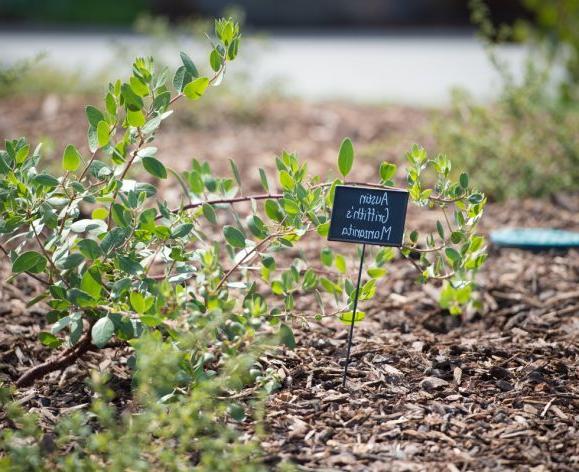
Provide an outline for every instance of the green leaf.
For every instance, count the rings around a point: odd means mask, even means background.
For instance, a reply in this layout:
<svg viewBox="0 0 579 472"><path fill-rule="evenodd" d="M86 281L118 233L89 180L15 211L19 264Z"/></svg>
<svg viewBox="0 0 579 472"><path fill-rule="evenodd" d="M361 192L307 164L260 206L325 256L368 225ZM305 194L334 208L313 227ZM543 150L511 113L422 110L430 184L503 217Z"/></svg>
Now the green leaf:
<svg viewBox="0 0 579 472"><path fill-rule="evenodd" d="M62 159L62 166L64 170L72 172L76 171L80 165L81 161L81 157L80 153L74 145L70 144L65 148Z"/></svg>
<svg viewBox="0 0 579 472"><path fill-rule="evenodd" d="M261 239L265 238L267 235L267 228L262 220L256 215L250 215L247 219L247 225L253 235Z"/></svg>
<svg viewBox="0 0 579 472"><path fill-rule="evenodd" d="M118 227L111 230L112 231L107 232L101 243L101 248L103 253L107 253L113 249L120 247L126 240L130 231L126 228L122 228Z"/></svg>
<svg viewBox="0 0 579 472"><path fill-rule="evenodd" d="M330 248L322 248L320 255L320 257L322 264L329 267L333 264L334 257L333 252Z"/></svg>
<svg viewBox="0 0 579 472"><path fill-rule="evenodd" d="M203 192L205 187L202 179L200 174L196 171L193 171L188 174L188 182L191 189L193 193L198 194L204 193Z"/></svg>
<svg viewBox="0 0 579 472"><path fill-rule="evenodd" d="M460 176L459 180L460 186L464 189L468 188L469 180L468 174L464 173L463 172Z"/></svg>
<svg viewBox="0 0 579 472"><path fill-rule="evenodd" d="M39 339L43 345L47 346L50 348L57 348L62 344L62 340L58 338L54 335L52 333L46 332L40 332L39 335Z"/></svg>
<svg viewBox="0 0 579 472"><path fill-rule="evenodd" d="M114 322L107 316L98 320L92 328L91 333L92 343L96 346L100 348L104 347L114 334Z"/></svg>
<svg viewBox="0 0 579 472"><path fill-rule="evenodd" d="M213 71L215 72L219 71L221 67L223 62L223 58L222 57L217 49L213 49L210 54L210 65Z"/></svg>
<svg viewBox="0 0 579 472"><path fill-rule="evenodd" d="M230 165L235 179L239 187L241 187L241 180L239 172L237 165L233 159L229 159Z"/></svg>
<svg viewBox="0 0 579 472"><path fill-rule="evenodd" d="M461 256L459 252L454 249L449 247L445 249L445 253L448 258L454 263L455 263L461 260Z"/></svg>
<svg viewBox="0 0 579 472"><path fill-rule="evenodd" d="M380 166L380 177L382 181L388 181L392 179L392 178L395 174L397 169L397 165L387 162L382 162Z"/></svg>
<svg viewBox="0 0 579 472"><path fill-rule="evenodd" d="M329 232L330 224L330 222L326 222L319 225L318 224L317 231L320 236L327 237Z"/></svg>
<svg viewBox="0 0 579 472"><path fill-rule="evenodd" d="M130 85L125 83L121 87L121 91L122 97L124 101L125 107L129 110L136 111L142 109L144 104L142 98L136 94L130 86Z"/></svg>
<svg viewBox="0 0 579 472"><path fill-rule="evenodd" d="M265 203L265 211L268 217L273 220L277 222L281 222L284 216L277 201L271 199L267 199Z"/></svg>
<svg viewBox="0 0 579 472"><path fill-rule="evenodd" d="M149 93L149 89L147 85L138 78L134 76L132 76L129 81L131 89L139 96L143 97L148 95Z"/></svg>
<svg viewBox="0 0 579 472"><path fill-rule="evenodd" d="M84 274L81 280L81 284L80 288L85 292L92 296L94 299L98 300L100 297L102 289L102 286L98 280L92 275L90 270L87 270Z"/></svg>
<svg viewBox="0 0 579 472"><path fill-rule="evenodd" d="M103 254L101 249L97 242L91 239L83 239L77 243L78 248L82 255L86 257L87 259L94 260L102 256Z"/></svg>
<svg viewBox="0 0 579 472"><path fill-rule="evenodd" d="M468 201L472 204L476 204L481 203L484 197L483 195L479 193L474 193L476 194L473 194L468 197Z"/></svg>
<svg viewBox="0 0 579 472"><path fill-rule="evenodd" d="M30 147L29 145L26 145L22 147L17 151L15 158L16 163L19 164L23 163L29 155Z"/></svg>
<svg viewBox="0 0 579 472"><path fill-rule="evenodd" d="M238 53L239 44L239 40L238 39L234 39L230 44L227 51L227 55L229 60L234 60Z"/></svg>
<svg viewBox="0 0 579 472"><path fill-rule="evenodd" d="M342 142L339 150L338 161L338 168L341 174L345 177L348 175L352 167L354 160L354 150L352 142L349 138L345 138Z"/></svg>
<svg viewBox="0 0 579 472"><path fill-rule="evenodd" d="M372 267L367 270L368 275L373 278L376 279L383 277L386 273L386 269L377 267Z"/></svg>
<svg viewBox="0 0 579 472"><path fill-rule="evenodd" d="M346 260L343 255L337 254L336 253L335 260L335 264L338 271L344 274L348 271L347 270Z"/></svg>
<svg viewBox="0 0 579 472"><path fill-rule="evenodd" d="M203 214L207 219L210 223L215 224L217 223L215 211L211 205L207 203L203 203L202 208Z"/></svg>
<svg viewBox="0 0 579 472"><path fill-rule="evenodd" d="M296 345L295 337L291 328L287 325L283 323L280 326L279 333L280 343L286 346L291 349L295 349Z"/></svg>
<svg viewBox="0 0 579 472"><path fill-rule="evenodd" d="M145 134L149 134L155 131L160 125L163 119L163 115L159 115L154 117L148 121L146 123L142 128L142 133Z"/></svg>
<svg viewBox="0 0 579 472"><path fill-rule="evenodd" d="M63 270L76 268L83 262L84 258L82 254L78 253L73 253L65 257L61 257L54 263L58 268Z"/></svg>
<svg viewBox="0 0 579 472"><path fill-rule="evenodd" d="M295 201L290 199L285 198L281 200L282 208L290 215L295 215L299 214L300 210L299 206Z"/></svg>
<svg viewBox="0 0 579 472"><path fill-rule="evenodd" d="M97 127L99 122L103 120L104 120L104 116L102 112L95 107L90 105L85 108L85 112L90 126L95 128Z"/></svg>
<svg viewBox="0 0 579 472"><path fill-rule="evenodd" d="M130 214L123 205L114 202L111 206L111 215L113 220L118 226L123 227L128 227L131 223L131 216Z"/></svg>
<svg viewBox="0 0 579 472"><path fill-rule="evenodd" d="M292 190L295 186L295 182L293 178L287 171L283 170L279 173L279 178L281 186L282 186L283 190Z"/></svg>
<svg viewBox="0 0 579 472"><path fill-rule="evenodd" d="M178 225L174 228L172 234L170 235L174 238L179 238L187 236L191 231L193 228L193 224L189 223L185 223Z"/></svg>
<svg viewBox="0 0 579 472"><path fill-rule="evenodd" d="M144 270L142 266L138 261L127 256L118 256L117 259L119 268L126 273L135 275L140 273Z"/></svg>
<svg viewBox="0 0 579 472"><path fill-rule="evenodd" d="M189 99L194 100L198 100L205 92L209 84L209 79L205 77L201 77L194 80L188 84L184 87L183 92Z"/></svg>
<svg viewBox="0 0 579 472"><path fill-rule="evenodd" d="M353 312L351 311L346 311L348 312L341 313L339 316L339 320L346 325L351 325L353 317ZM354 324L361 321L366 317L365 312L357 310L356 315L354 320Z"/></svg>
<svg viewBox="0 0 579 472"><path fill-rule="evenodd" d="M44 271L47 265L47 259L41 254L35 251L27 251L18 256L13 263L12 268L12 272L17 273L27 272L34 273L39 273Z"/></svg>
<svg viewBox="0 0 579 472"><path fill-rule="evenodd" d="M108 123L104 121L100 121L97 126L97 139L98 147L101 148L106 146L109 144L110 138L109 133L110 131Z"/></svg>
<svg viewBox="0 0 579 472"><path fill-rule="evenodd" d="M457 244L465 237L464 233L461 231L453 231L451 235L451 239L452 243Z"/></svg>
<svg viewBox="0 0 579 472"><path fill-rule="evenodd" d="M140 127L144 126L146 121L143 112L140 110L133 111L131 110L127 110L127 121L130 126L136 127Z"/></svg>
<svg viewBox="0 0 579 472"><path fill-rule="evenodd" d="M184 67L189 74L193 77L198 77L199 73L196 67L193 62L190 58L186 53L181 51L180 54L181 59Z"/></svg>
<svg viewBox="0 0 579 472"><path fill-rule="evenodd" d="M91 215L92 219L102 220L106 220L108 216L108 212L107 209L103 208L97 208L92 211Z"/></svg>
<svg viewBox="0 0 579 472"><path fill-rule="evenodd" d="M436 224L437 231L441 239L444 240L445 236L445 232L443 226L440 221L437 221Z"/></svg>
<svg viewBox="0 0 579 472"><path fill-rule="evenodd" d="M131 292L129 296L131 305L132 307L137 313L142 314L146 311L146 306L145 299L141 293L137 292Z"/></svg>
<svg viewBox="0 0 579 472"><path fill-rule="evenodd" d="M259 169L260 181L262 186L266 192L269 192L269 185L266 173L265 173L264 169L260 168Z"/></svg>
<svg viewBox="0 0 579 472"><path fill-rule="evenodd" d="M236 421L243 421L246 417L244 407L237 403L232 403L228 405L227 410L229 415Z"/></svg>
<svg viewBox="0 0 579 472"><path fill-rule="evenodd" d="M96 301L91 295L84 291L76 288L71 288L68 293L68 298L71 303L80 307L91 307L95 305Z"/></svg>
<svg viewBox="0 0 579 472"><path fill-rule="evenodd" d="M159 178L163 179L167 179L167 172L165 167L160 161L153 157L149 156L142 157L142 162L145 169L152 175Z"/></svg>
<svg viewBox="0 0 579 472"><path fill-rule="evenodd" d="M237 228L229 225L224 227L224 236L227 242L232 246L238 248L243 248L246 246L245 241L245 237L241 231Z"/></svg>
<svg viewBox="0 0 579 472"><path fill-rule="evenodd" d="M185 85L189 83L193 78L193 77L187 70L185 66L180 66L176 71L175 75L173 79L173 84L175 88L178 92L182 92Z"/></svg>
<svg viewBox="0 0 579 472"><path fill-rule="evenodd" d="M56 178L48 174L38 174L34 177L33 181L37 184L45 187L52 188L58 186L59 182Z"/></svg>

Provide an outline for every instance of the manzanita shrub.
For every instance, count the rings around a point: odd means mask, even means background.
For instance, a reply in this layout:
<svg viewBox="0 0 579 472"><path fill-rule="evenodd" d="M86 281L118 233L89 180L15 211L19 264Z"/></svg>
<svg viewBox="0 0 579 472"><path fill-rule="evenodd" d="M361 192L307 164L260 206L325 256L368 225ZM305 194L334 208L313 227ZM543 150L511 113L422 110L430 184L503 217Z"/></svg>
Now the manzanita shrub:
<svg viewBox="0 0 579 472"><path fill-rule="evenodd" d="M335 316L349 323L355 290L346 256L327 246L321 250L320 263L305 257L284 256L305 237L326 238L335 185L343 183L357 184L346 180L354 166L354 147L347 137L341 144L338 157L339 178L327 179L308 174L307 164L286 151L276 158L277 175L271 181L263 169L258 170L263 193L245 194L236 164L231 160L232 177L214 176L208 163L193 160L190 170L179 175L159 160L153 142L161 124L172 114L172 104L181 99L196 101L223 79L227 63L237 56L240 38L239 26L231 20L217 20L209 62L211 74L202 75L187 54L181 53L182 64L169 82L167 69L157 70L152 58L137 58L128 80L109 84L102 107L87 106L89 155L84 155L71 143L63 149L61 176L40 169L41 147L32 148L24 139L8 140L0 154L1 251L11 260L13 274L28 274L46 287L43 293L29 303L44 301L51 308L47 315L52 330L40 333L40 342L52 348L65 348L58 357L27 372L17 383L26 386L45 373L65 366L90 349L135 342L143 333L158 332L161 338L174 343L182 332L195 331L220 318L215 351L226 357L251 341L260 328L276 324L280 340L291 347L295 342L289 322L297 316ZM443 154L430 159L424 149L415 145L407 155L406 181L412 202L421 207L438 209L442 216L431 233L408 232L400 254L417 268L420 281L442 280L440 305L456 315L473 299L473 277L486 259L484 239L475 233L486 201L484 196L472 188L467 175L453 172L450 161ZM359 296L363 302L375 296L377 281L386 274L386 264L396 256L392 248L374 249ZM173 178L183 191L182 204L176 209L159 199L156 187L138 179L145 172L160 180ZM206 375L206 356L188 352L183 355L181 382L190 384ZM397 166L383 161L376 182L363 184L385 187L395 185ZM320 306L309 314L295 308L297 294L310 294ZM257 372L257 381L273 389L276 382Z"/></svg>

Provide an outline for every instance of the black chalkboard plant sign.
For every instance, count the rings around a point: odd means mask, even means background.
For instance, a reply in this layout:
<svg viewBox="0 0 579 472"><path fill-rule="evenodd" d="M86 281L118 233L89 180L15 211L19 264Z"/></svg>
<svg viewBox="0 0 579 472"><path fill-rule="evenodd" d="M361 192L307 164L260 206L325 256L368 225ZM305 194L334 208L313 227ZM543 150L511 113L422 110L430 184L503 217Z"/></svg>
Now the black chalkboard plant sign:
<svg viewBox="0 0 579 472"><path fill-rule="evenodd" d="M328 240L361 244L361 253L356 285L350 285L348 300L348 311L341 314L341 320L350 325L342 385L346 385L355 323L365 318L365 313L358 311L359 298L368 299L375 291L375 280L385 273L374 268L368 270L371 279L361 287L366 245L396 247L420 272L420 281L443 280L440 304L454 314L460 313L461 307L471 299L474 275L486 259L483 237L475 234L476 226L482 215L485 202L484 195L470 189L468 177L464 172L455 183L451 179L451 163L443 154L429 160L424 149L415 145L407 155L408 167L407 175L408 189L394 188L392 179L396 171L395 164L383 162L380 168L380 183L376 185L357 183L340 182L332 187L333 197L330 225L327 234ZM428 233L420 245L418 231L412 231L404 242L406 214L409 197L419 206L440 209L444 220L436 222L436 232ZM338 158L338 168L344 179L350 173L354 160L354 150L351 141L347 137L342 143ZM421 177L426 170L433 170L437 182L433 189L423 188ZM385 253L389 259L393 253L381 250L376 259L378 269Z"/></svg>

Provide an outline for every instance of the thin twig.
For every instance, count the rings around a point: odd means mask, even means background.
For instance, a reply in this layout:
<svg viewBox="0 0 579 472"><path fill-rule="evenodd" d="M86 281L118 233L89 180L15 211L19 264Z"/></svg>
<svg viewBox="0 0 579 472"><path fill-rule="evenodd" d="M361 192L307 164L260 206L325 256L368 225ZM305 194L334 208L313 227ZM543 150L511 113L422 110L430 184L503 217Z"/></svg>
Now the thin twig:
<svg viewBox="0 0 579 472"><path fill-rule="evenodd" d="M249 256L253 254L257 251L273 238L282 235L277 233L269 235L259 243L255 246L239 261L227 272L219 282L214 290L215 294L219 290L233 272L242 264L247 260Z"/></svg>

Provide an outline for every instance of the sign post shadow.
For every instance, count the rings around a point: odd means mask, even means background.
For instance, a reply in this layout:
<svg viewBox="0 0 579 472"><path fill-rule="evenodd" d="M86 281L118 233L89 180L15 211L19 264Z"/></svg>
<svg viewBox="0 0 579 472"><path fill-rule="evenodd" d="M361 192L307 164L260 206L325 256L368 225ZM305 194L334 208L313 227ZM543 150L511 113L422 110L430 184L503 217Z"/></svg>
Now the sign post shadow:
<svg viewBox="0 0 579 472"><path fill-rule="evenodd" d="M342 386L346 387L348 368L350 361L354 329L356 318L363 267L367 245L391 246L398 247L402 246L408 199L408 192L401 189L390 189L340 185L336 186L332 211L328 240L362 244L359 268L352 307L352 315L347 344L347 351L342 382Z"/></svg>

